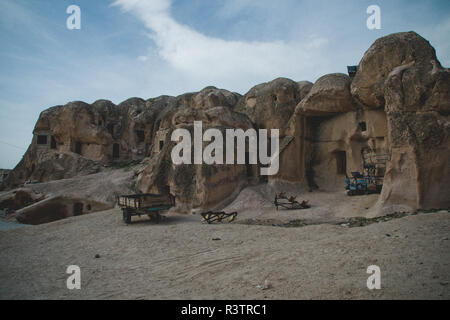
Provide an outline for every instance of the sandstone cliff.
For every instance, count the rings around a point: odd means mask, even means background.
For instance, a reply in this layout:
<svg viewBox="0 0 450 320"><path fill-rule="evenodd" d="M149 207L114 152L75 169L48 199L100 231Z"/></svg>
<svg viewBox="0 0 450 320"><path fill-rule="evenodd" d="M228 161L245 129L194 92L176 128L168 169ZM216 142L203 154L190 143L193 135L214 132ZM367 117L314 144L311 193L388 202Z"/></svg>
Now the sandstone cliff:
<svg viewBox="0 0 450 320"><path fill-rule="evenodd" d="M343 190L345 177L353 171L362 171L367 161L377 163L377 175L384 178L384 184L377 208L380 213L391 211L400 206L409 210L450 207L450 137L450 73L437 60L435 50L425 39L413 32L394 34L378 39L363 56L354 79L344 74L331 74L321 77L314 83L280 78L256 86L243 96L226 90L208 87L199 92L183 94L177 97L164 96L146 100L132 98L118 105L106 100L99 100L90 105L82 102L73 102L45 110L40 116L35 127L33 140L22 160L2 184L3 190L18 187L28 180L42 182L88 175L134 162L141 166L132 178L135 192L170 192L176 195L179 209L186 212L196 208L206 209L222 206L238 194L241 189L249 184L285 181L293 182L313 190ZM192 132L195 120L203 121L203 129L214 128L222 131L231 128L280 129L280 171L275 175L267 178L259 175L258 165L173 165L170 156L172 148L171 133L177 128L184 128Z"/></svg>

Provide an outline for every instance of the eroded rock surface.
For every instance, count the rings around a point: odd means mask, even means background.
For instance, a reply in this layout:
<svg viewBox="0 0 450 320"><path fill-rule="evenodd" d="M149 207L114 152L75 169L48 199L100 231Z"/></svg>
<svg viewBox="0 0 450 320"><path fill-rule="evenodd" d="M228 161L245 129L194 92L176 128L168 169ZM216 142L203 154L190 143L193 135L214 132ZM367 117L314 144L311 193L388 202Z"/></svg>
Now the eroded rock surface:
<svg viewBox="0 0 450 320"><path fill-rule="evenodd" d="M298 83L286 78L279 78L270 82L261 84L254 87L241 99L236 107L236 111L246 113L250 118L257 128L272 129L283 129L294 111L296 106L310 90L310 82L304 82Z"/></svg>
<svg viewBox="0 0 450 320"><path fill-rule="evenodd" d="M412 62L424 66L437 61L435 51L429 42L414 32L403 32L389 35L378 39L374 43L366 52L359 65L358 71L351 85L351 90L354 97L359 103L370 108L377 108L385 106L384 92L385 94L385 82L389 75L395 68Z"/></svg>
<svg viewBox="0 0 450 320"><path fill-rule="evenodd" d="M296 112L299 113L310 116L332 115L338 113L350 112L355 110L355 106L350 91L350 87L351 81L348 75L338 73L326 75L318 79L307 95L296 108Z"/></svg>
<svg viewBox="0 0 450 320"><path fill-rule="evenodd" d="M409 210L450 207L449 121L450 107L450 71L441 66L430 43L414 32L394 34L378 39L363 56L354 80L343 74L327 74L314 83L280 78L253 87L244 95L213 87L175 97L163 96L146 100L134 97L117 105L104 99L93 103L73 102L48 109L41 113L34 130L34 138L22 160L1 185L3 189L18 188L27 181L43 183L36 190L47 199L83 199L111 206L119 192L170 192L175 195L179 211L189 212L193 209L207 209L224 207L248 184L282 181L296 184L311 191L344 191L345 177L356 171L363 172L365 164L377 163L376 175L384 179L383 191L376 206L381 214L402 208ZM280 136L280 169L277 174L267 177L260 176L260 165L238 164L188 164L176 165L172 162L171 153L176 143L170 140L172 133L178 128L187 129L193 138L194 121L202 121L203 131L213 128L223 133L228 129L278 129ZM126 179L124 188L114 182L108 192L89 187L96 185L89 177L116 172L133 165L137 166ZM85 188L91 193L78 196L76 190L83 184L65 184L61 192L66 194L45 191L55 180L66 181L76 180L86 176ZM39 203L24 196L21 201L38 209ZM204 149L210 142L203 142ZM14 202L12 198L3 203Z"/></svg>

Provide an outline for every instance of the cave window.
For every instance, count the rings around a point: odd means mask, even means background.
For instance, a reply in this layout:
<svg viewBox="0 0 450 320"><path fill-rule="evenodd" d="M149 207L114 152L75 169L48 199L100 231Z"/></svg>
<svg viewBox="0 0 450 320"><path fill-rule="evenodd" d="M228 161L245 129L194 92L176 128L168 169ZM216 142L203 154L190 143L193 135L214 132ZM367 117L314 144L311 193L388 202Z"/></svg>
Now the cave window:
<svg viewBox="0 0 450 320"><path fill-rule="evenodd" d="M115 143L114 145L113 143L113 159L118 159L120 154L119 149L119 144Z"/></svg>
<svg viewBox="0 0 450 320"><path fill-rule="evenodd" d="M82 150L82 146L81 142L76 142L75 145L75 153L80 154L81 156Z"/></svg>
<svg viewBox="0 0 450 320"><path fill-rule="evenodd" d="M51 149L56 149L57 145L55 138L52 136L51 137Z"/></svg>
<svg viewBox="0 0 450 320"><path fill-rule="evenodd" d="M144 142L145 140L145 132L142 130L137 130L136 133L137 138L138 142Z"/></svg>
<svg viewBox="0 0 450 320"><path fill-rule="evenodd" d="M40 145L47 145L47 136L45 135L38 135L37 138L37 144Z"/></svg>
<svg viewBox="0 0 450 320"><path fill-rule="evenodd" d="M367 128L366 122L360 122L359 125L361 129L362 132L364 132L368 129Z"/></svg>
<svg viewBox="0 0 450 320"><path fill-rule="evenodd" d="M163 148L164 144L164 140L160 140L159 143L159 150L160 152Z"/></svg>
<svg viewBox="0 0 450 320"><path fill-rule="evenodd" d="M73 215L76 216L82 215L83 211L83 204L81 203L75 203L73 209Z"/></svg>
<svg viewBox="0 0 450 320"><path fill-rule="evenodd" d="M92 208L90 204L87 205L87 210L90 211L92 210Z"/></svg>
<svg viewBox="0 0 450 320"><path fill-rule="evenodd" d="M347 70L348 70L349 77L353 79L355 76L358 70L359 66L347 66Z"/></svg>
<svg viewBox="0 0 450 320"><path fill-rule="evenodd" d="M346 169L347 171L346 164L346 152L344 151L337 151L336 154L337 173L338 174L342 175L346 174Z"/></svg>

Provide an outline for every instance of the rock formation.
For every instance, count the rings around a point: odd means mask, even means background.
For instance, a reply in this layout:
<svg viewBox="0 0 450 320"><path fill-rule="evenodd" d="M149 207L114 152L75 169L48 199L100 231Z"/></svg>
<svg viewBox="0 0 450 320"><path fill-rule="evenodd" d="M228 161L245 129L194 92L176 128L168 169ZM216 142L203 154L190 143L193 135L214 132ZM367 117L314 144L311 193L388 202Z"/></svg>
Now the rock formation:
<svg viewBox="0 0 450 320"><path fill-rule="evenodd" d="M351 80L346 74L329 74L318 79L307 95L296 108L296 112L299 113L310 116L323 116L354 111L355 108L350 91Z"/></svg>
<svg viewBox="0 0 450 320"><path fill-rule="evenodd" d="M163 96L147 100L132 98L116 106L111 101L99 100L90 105L79 101L48 109L41 114L35 127L33 141L22 160L1 185L5 190L18 187L28 180L35 180L39 182L87 176L134 161L141 165L131 178L134 192L170 192L176 196L179 209L186 212L196 208L206 209L219 207L237 195L242 188L248 184L287 181L306 186L312 191L318 188L322 190L343 190L345 177L354 171L363 171L364 164L377 162L377 175L384 178L384 186L378 204L379 213L386 213L402 206L410 210L450 207L449 121L450 103L450 72L439 64L434 48L425 39L413 32L394 34L378 39L365 54L353 79L344 74L331 74L321 77L313 84L307 81L296 82L282 77L256 86L243 96L213 87L207 87L199 92L183 94L177 97ZM275 176L260 177L258 165L186 164L177 166L171 162L171 151L176 142L171 142L171 133L179 127L193 132L193 121L202 121L204 130L214 127L222 132L228 128L280 129L280 170ZM53 196L46 195L46 201L66 203L71 201ZM98 202L113 205L114 196L110 195ZM31 205L40 209L39 202Z"/></svg>
<svg viewBox="0 0 450 320"><path fill-rule="evenodd" d="M257 128L272 129L283 129L287 124L289 119L293 113L297 104L308 94L312 84L306 81L297 83L289 79L283 78L278 78L268 83L264 83L251 88L249 92L239 101L236 107L236 111L244 113L248 115Z"/></svg>
<svg viewBox="0 0 450 320"><path fill-rule="evenodd" d="M202 121L203 130L214 128L224 131L228 128L239 128L245 130L253 128L253 124L245 114L236 112L232 109L237 101L238 96L223 90L208 87L192 97L188 104L178 107L176 112L171 115L170 120L166 117L166 123L158 129L166 133L160 152L148 160L148 164L137 179L137 186L143 192L164 192L168 190L176 195L179 210L186 211L196 207L210 208L226 200L246 185L249 175L246 165L207 164L173 165L171 158L172 147L176 144L170 140L173 129L182 128L187 129L193 137L193 127L194 121ZM251 176L257 173L254 169L250 174Z"/></svg>
<svg viewBox="0 0 450 320"><path fill-rule="evenodd" d="M353 95L358 102L364 106L371 108L377 108L384 107L385 103L385 81L390 73L397 67L413 62L419 65L426 65L437 58L434 49L429 42L414 32L406 32L393 34L376 40L372 46L366 52L359 65L358 71L352 83L351 90Z"/></svg>

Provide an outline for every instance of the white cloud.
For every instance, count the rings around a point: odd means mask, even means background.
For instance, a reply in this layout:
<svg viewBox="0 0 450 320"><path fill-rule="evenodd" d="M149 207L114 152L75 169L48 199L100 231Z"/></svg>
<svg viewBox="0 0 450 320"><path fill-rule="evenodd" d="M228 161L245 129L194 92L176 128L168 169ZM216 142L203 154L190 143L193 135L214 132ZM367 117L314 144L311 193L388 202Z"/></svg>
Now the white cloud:
<svg viewBox="0 0 450 320"><path fill-rule="evenodd" d="M152 33L150 37L154 40L160 57L174 68L193 80L206 79L212 84L243 92L259 82L270 80L280 76L289 77L299 80L310 79L325 71L324 60L322 53L328 41L324 38L317 36L312 36L304 42L288 42L284 41L260 42L229 41L204 35L188 26L178 23L170 14L171 0L116 0L113 4L138 17Z"/></svg>

